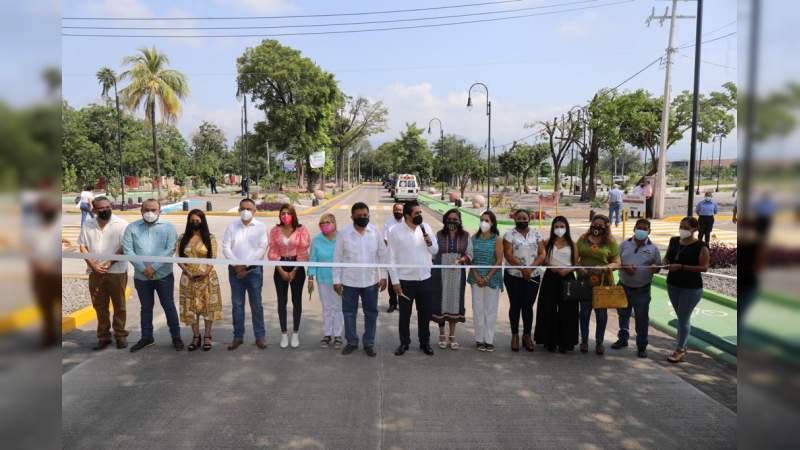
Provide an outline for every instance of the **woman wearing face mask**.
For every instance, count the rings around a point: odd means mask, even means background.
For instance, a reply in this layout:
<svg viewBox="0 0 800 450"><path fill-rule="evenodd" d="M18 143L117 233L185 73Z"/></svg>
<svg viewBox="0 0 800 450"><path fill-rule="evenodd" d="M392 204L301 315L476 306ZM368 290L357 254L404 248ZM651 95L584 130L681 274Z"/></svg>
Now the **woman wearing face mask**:
<svg viewBox="0 0 800 450"><path fill-rule="evenodd" d="M443 349L448 348L455 350L460 347L455 337L456 322L465 322L465 309L464 304L466 280L466 272L462 269L432 269L432 276L434 287L434 295L431 307L431 320L439 324L439 347ZM444 227L436 235L439 250L433 259L433 264L453 265L467 264L470 260L469 255L472 251L472 243L468 233L463 230L460 211L456 209L451 209L444 214L443 219ZM445 336L445 322L449 323L449 336Z"/></svg>
<svg viewBox="0 0 800 450"><path fill-rule="evenodd" d="M520 314L523 321L523 332L522 341L524 348L528 351L534 350L531 334L533 326L533 305L540 281L540 273L538 268L511 268L505 270L504 283L507 289L510 303L509 316L512 335L511 347L512 351L519 351L519 336L518 331ZM539 232L529 228L530 213L526 210L520 209L514 212L515 228L505 233L503 240L504 255L508 266L538 266L542 264L545 258L545 251L542 237Z"/></svg>
<svg viewBox="0 0 800 450"><path fill-rule="evenodd" d="M691 329L690 320L694 309L700 301L703 291L703 284L701 273L707 271L709 264L709 252L707 247L694 236L698 228L698 220L693 217L685 217L680 223L679 236L671 238L663 263L668 266L667 287L669 297L678 319L677 348L668 358L671 363L680 363L685 359L688 339Z"/></svg>
<svg viewBox="0 0 800 450"><path fill-rule="evenodd" d="M317 281L320 300L322 304L324 336L320 342L321 348L328 348L333 340L334 347L338 349L342 346L342 335L344 322L341 304L341 298L334 289L332 267L309 267L308 272L308 291L311 296L315 287L314 281ZM321 216L319 223L320 232L312 242L309 262L333 262L337 232L335 216L329 213Z"/></svg>
<svg viewBox="0 0 800 450"><path fill-rule="evenodd" d="M182 270L179 292L181 321L192 327L193 339L187 350L193 351L200 347L201 338L199 325L201 315L205 321L205 332L202 338L202 350L207 351L212 349L212 339L211 330L214 321L222 319L222 306L220 288L218 277L213 265L209 264L193 264L179 263L178 265ZM217 240L210 232L205 215L201 210L195 209L188 214L185 232L178 238L177 256L193 258L217 258Z"/></svg>
<svg viewBox="0 0 800 450"><path fill-rule="evenodd" d="M610 284L614 281L612 271L618 269L620 265L620 257L619 248L611 232L609 219L602 215L595 215L587 232L580 237L577 243L580 265L585 266L597 266L597 269L581 270L582 275L588 277L592 286L596 286L602 283ZM581 337L580 350L583 354L588 352L589 323L591 318L592 306L590 302L580 302L580 331ZM607 309L595 309L596 329L595 335L596 351L597 355L603 355L605 351L603 343L607 319Z"/></svg>
<svg viewBox="0 0 800 450"><path fill-rule="evenodd" d="M485 269L471 268L467 282L471 285L473 317L477 350L491 352L495 350L494 337L499 297L502 286L502 270L498 268ZM472 238L471 251L468 255L472 265L501 266L503 257L503 244L500 238L495 213L487 211L480 216L480 229Z"/></svg>
<svg viewBox="0 0 800 450"><path fill-rule="evenodd" d="M547 268L543 277L539 303L537 307L536 324L534 335L535 342L544 345L548 351L553 352L557 349L562 353L573 350L578 343L578 307L577 302L564 300L563 295L564 286L567 281L574 279L574 270L568 267L577 265L578 252L570 233L569 223L565 217L558 216L553 219L549 238L546 245L546 255L545 264L555 268Z"/></svg>
<svg viewBox="0 0 800 450"><path fill-rule="evenodd" d="M269 242L268 259L274 261L308 261L309 254L310 238L307 229L299 223L294 207L290 204L283 204L279 211L279 223L270 231ZM291 336L291 346L296 349L299 345L299 329L302 311L302 292L306 277L304 268L300 266L276 266L273 277L277 292L278 302L278 314L282 335L280 345L282 349L289 346L289 339L287 323L287 314L288 292L291 286L293 314L293 332Z"/></svg>

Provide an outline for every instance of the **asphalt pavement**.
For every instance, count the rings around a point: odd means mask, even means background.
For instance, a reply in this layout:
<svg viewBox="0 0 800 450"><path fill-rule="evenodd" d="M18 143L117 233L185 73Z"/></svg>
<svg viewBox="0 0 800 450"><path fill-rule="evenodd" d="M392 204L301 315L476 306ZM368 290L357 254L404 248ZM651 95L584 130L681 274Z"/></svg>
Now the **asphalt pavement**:
<svg viewBox="0 0 800 450"><path fill-rule="evenodd" d="M317 295L305 295L299 349L280 349L275 292L270 269L266 271L263 291L269 348L261 351L254 345L249 317L246 321L245 345L234 351L224 349L232 338L230 291L223 267L219 267L224 303L224 320L214 325L215 348L209 352L174 352L162 311L156 306L156 345L134 354L126 350L92 351L94 322L64 336L62 376L62 444L66 449L285 448L409 449L418 448L732 448L736 447L735 371L693 351L686 369L667 367L657 344L671 344L654 332L651 359L636 359L634 350L607 351L605 357L581 353L553 354L543 351L512 353L509 348L507 295L501 295L495 353L479 352L472 347L471 307L467 289L467 322L458 326L457 337L463 348L455 351L435 348L435 356L427 356L416 349L416 320L412 318L412 350L399 358L391 352L398 345L397 313L386 314L387 294L381 294L375 359L360 351L344 357L334 349L320 349L321 309ZM314 231L321 212L334 212L340 225L349 222L349 205L360 200L370 205L372 221L381 226L390 216L391 199L378 186L365 186L342 198L339 202L300 219ZM139 338L139 301L134 293L128 304L128 326L131 343ZM209 217L211 229L218 237L235 217ZM606 346L613 341L615 317L610 315ZM440 228L440 218L426 211L424 220ZM183 326L183 339L188 343L192 331ZM68 264L65 273L82 267ZM276 218L264 218L270 226ZM364 325L359 314L359 333ZM433 342L437 331L431 326Z"/></svg>

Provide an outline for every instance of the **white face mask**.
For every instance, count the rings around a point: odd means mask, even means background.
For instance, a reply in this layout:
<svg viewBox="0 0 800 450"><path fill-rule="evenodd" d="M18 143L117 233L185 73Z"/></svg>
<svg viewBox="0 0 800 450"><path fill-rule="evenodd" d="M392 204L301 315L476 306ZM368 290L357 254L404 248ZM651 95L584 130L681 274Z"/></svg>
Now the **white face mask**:
<svg viewBox="0 0 800 450"><path fill-rule="evenodd" d="M160 216L156 213L151 211L146 211L142 216L144 221L148 223L153 223L157 221L159 217Z"/></svg>
<svg viewBox="0 0 800 450"><path fill-rule="evenodd" d="M491 228L491 223L488 221L481 221L480 224L480 228L482 232L488 232Z"/></svg>
<svg viewBox="0 0 800 450"><path fill-rule="evenodd" d="M253 213L249 210L240 210L240 217L242 221L246 222L250 221L253 217Z"/></svg>
<svg viewBox="0 0 800 450"><path fill-rule="evenodd" d="M558 237L562 237L564 236L566 232L566 228L560 227L558 228L554 228L553 233Z"/></svg>
<svg viewBox="0 0 800 450"><path fill-rule="evenodd" d="M687 239L693 235L692 231L684 229L679 229L679 234L682 240L683 239Z"/></svg>

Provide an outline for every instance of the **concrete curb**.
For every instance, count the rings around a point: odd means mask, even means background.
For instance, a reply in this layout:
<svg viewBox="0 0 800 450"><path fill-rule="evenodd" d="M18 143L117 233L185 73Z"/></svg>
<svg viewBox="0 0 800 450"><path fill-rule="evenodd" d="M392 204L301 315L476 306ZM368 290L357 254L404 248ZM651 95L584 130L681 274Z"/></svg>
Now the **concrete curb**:
<svg viewBox="0 0 800 450"><path fill-rule="evenodd" d="M25 328L40 318L39 310L36 306L30 305L19 309L6 316L0 318L0 335Z"/></svg>
<svg viewBox="0 0 800 450"><path fill-rule="evenodd" d="M93 306L90 305L74 312L62 318L62 335L63 335L93 320L96 320L97 316ZM130 298L132 291L128 285L125 292L125 298L126 302Z"/></svg>

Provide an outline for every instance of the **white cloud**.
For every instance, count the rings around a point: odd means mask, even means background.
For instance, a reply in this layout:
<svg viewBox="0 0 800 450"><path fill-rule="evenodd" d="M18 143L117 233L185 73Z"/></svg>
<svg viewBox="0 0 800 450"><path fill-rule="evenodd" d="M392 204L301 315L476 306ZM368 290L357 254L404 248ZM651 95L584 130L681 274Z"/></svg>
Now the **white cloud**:
<svg viewBox="0 0 800 450"><path fill-rule="evenodd" d="M564 21L560 22L557 28L558 33L563 36L570 37L584 37L589 35L592 30L592 23L597 21L597 15L593 13L584 13L578 20Z"/></svg>
<svg viewBox="0 0 800 450"><path fill-rule="evenodd" d="M237 7L240 9L262 14L271 14L289 11L293 9L287 0L224 0L219 2L218 2L228 7L232 6Z"/></svg>

